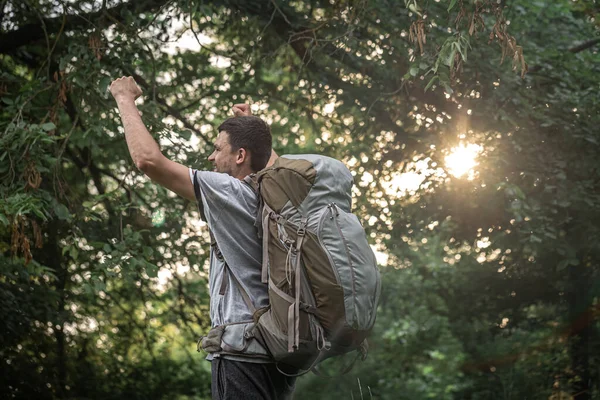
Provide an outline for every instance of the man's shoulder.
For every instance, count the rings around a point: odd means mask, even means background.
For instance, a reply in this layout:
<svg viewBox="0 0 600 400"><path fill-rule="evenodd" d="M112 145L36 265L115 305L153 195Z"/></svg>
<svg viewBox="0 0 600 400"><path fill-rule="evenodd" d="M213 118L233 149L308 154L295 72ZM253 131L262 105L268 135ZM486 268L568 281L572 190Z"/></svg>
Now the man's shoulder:
<svg viewBox="0 0 600 400"><path fill-rule="evenodd" d="M232 181L236 181L237 179L225 173L213 171L203 170L197 170L190 168L193 175L203 180L208 181L227 182Z"/></svg>
<svg viewBox="0 0 600 400"><path fill-rule="evenodd" d="M225 173L210 171L196 170L192 170L191 177L193 182L194 179L200 184L201 188L205 190L229 192L239 192L240 188L246 186L242 181Z"/></svg>
<svg viewBox="0 0 600 400"><path fill-rule="evenodd" d="M247 175L244 179L241 180L230 175L226 173L213 171L201 170L197 170L190 167L190 175L192 179L195 177L201 181L208 184L213 183L227 183L233 185L242 187L247 186L252 187L248 184L252 181L256 182L256 179L252 177L254 174Z"/></svg>
<svg viewBox="0 0 600 400"><path fill-rule="evenodd" d="M196 179L202 192L207 196L211 196L220 202L228 204L237 208L247 208L252 212L258 200L258 188L251 183L249 176L242 180L236 178L224 173L209 171L196 171Z"/></svg>

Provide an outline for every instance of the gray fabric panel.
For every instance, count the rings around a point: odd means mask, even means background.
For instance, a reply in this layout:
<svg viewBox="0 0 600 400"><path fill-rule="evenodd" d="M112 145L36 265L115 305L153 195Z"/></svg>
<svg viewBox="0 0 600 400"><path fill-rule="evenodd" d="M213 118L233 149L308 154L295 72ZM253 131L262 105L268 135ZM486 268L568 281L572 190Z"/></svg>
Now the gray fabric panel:
<svg viewBox="0 0 600 400"><path fill-rule="evenodd" d="M297 225L300 223L302 216L298 211L298 209L293 205L291 201L288 201L283 207L281 210L280 215L281 215L287 220Z"/></svg>
<svg viewBox="0 0 600 400"><path fill-rule="evenodd" d="M330 213L328 207L324 207L309 215L307 223L307 230L313 233L315 233L318 237L319 225L322 219L327 217L328 218ZM328 216L324 216L325 213Z"/></svg>
<svg viewBox="0 0 600 400"><path fill-rule="evenodd" d="M376 271L377 275L377 280L375 297L374 302L374 308L372 311L372 313L368 324L370 327L374 326L376 319L377 308L378 306L381 293L381 287L382 285L380 273L379 269L377 267Z"/></svg>
<svg viewBox="0 0 600 400"><path fill-rule="evenodd" d="M353 293L352 280L352 273L349 266L347 253L342 243L339 232L334 219L330 217L331 213L331 209L327 209L327 212L322 215L322 219L318 236L324 248L331 258L332 266L342 288L344 295L344 303L346 318L348 325L352 326L354 320L355 304L355 297Z"/></svg>
<svg viewBox="0 0 600 400"><path fill-rule="evenodd" d="M351 212L351 190L353 183L353 177L349 170L341 161L325 156L309 154L304 154L300 155L285 155L281 157L292 159L303 159L311 162L317 172L317 175L313 186L306 199L298 209L305 216L309 210L315 210L326 206L331 203L336 203L343 211Z"/></svg>
<svg viewBox="0 0 600 400"><path fill-rule="evenodd" d="M335 269L344 293L344 304L346 311L346 321L349 326L359 330L369 330L373 325L380 289L380 277L376 262L376 258L369 245L364 231L356 216L333 207L328 209L328 213L323 214L319 235L320 239L332 258Z"/></svg>
<svg viewBox="0 0 600 400"><path fill-rule="evenodd" d="M337 219L342 230L346 245L348 249L351 261L354 278L356 298L355 307L355 314L357 325L357 329L362 330L370 329L372 317L376 310L377 293L380 279L375 256L369 245L364 231L360 223L355 215L340 211L339 215Z"/></svg>

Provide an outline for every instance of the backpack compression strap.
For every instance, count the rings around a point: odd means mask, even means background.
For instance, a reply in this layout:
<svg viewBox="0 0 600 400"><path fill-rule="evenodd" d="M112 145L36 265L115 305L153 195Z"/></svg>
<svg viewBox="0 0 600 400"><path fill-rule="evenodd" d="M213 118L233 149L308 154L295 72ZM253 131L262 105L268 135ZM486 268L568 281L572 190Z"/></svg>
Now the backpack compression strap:
<svg viewBox="0 0 600 400"><path fill-rule="evenodd" d="M288 351L291 352L299 348L299 342L300 303L301 281L301 250L304 239L305 239L307 218L303 217L297 232L297 238L295 247L296 255L294 266L295 274L295 287L294 292L295 296L295 300L288 310ZM293 307L293 321L290 317L290 310L291 312ZM292 320L294 329L290 329ZM289 333L293 331L293 340Z"/></svg>
<svg viewBox="0 0 600 400"><path fill-rule="evenodd" d="M299 348L300 304L300 299L302 276L301 250L306 234L307 217L303 217L299 225L292 224L291 222L283 220L280 216L264 202L262 217L262 238L263 242L262 273L262 282L270 284L273 289L277 289L269 277L269 218L277 219L278 233L287 238L284 225L287 224L297 227L297 236L296 241L291 243L287 240L284 240L289 247L288 255L285 267L287 278L288 272L294 272L294 296L288 309L288 352L293 352ZM292 254L296 255L292 266L291 259ZM287 295L283 298L290 298ZM288 277L288 282L292 279Z"/></svg>
<svg viewBox="0 0 600 400"><path fill-rule="evenodd" d="M273 212L273 210L264 202L262 213L262 262L261 283L268 283L269 257L268 259L269 249L269 219Z"/></svg>

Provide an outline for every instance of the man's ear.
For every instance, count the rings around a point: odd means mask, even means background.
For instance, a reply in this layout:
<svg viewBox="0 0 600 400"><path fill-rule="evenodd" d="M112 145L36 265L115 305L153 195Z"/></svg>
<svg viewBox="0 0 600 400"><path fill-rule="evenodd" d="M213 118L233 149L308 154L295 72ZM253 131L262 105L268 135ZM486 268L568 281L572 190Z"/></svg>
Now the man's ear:
<svg viewBox="0 0 600 400"><path fill-rule="evenodd" d="M237 152L236 163L237 165L241 165L242 164L247 160L249 159L249 153L244 148L240 148Z"/></svg>

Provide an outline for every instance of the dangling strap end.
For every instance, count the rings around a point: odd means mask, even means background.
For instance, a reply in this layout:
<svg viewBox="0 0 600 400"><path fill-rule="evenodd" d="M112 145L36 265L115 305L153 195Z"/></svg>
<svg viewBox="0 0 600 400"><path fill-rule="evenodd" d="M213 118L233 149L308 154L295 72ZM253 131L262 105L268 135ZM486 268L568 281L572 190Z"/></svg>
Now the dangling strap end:
<svg viewBox="0 0 600 400"><path fill-rule="evenodd" d="M262 263L261 282L265 284L268 283L268 275L269 253L269 213L266 209L264 212L263 210L262 223Z"/></svg>
<svg viewBox="0 0 600 400"><path fill-rule="evenodd" d="M288 352L293 353L295 350L295 331L295 305L293 302L288 309Z"/></svg>

